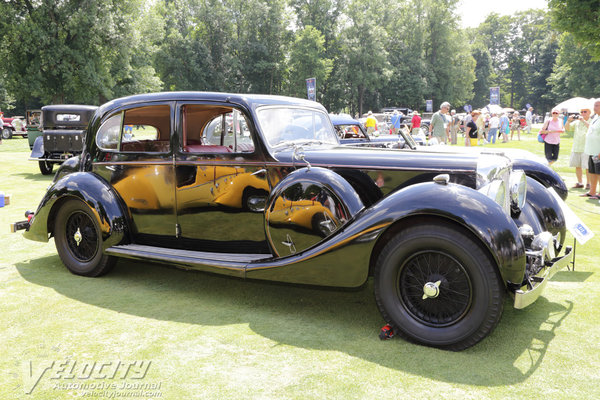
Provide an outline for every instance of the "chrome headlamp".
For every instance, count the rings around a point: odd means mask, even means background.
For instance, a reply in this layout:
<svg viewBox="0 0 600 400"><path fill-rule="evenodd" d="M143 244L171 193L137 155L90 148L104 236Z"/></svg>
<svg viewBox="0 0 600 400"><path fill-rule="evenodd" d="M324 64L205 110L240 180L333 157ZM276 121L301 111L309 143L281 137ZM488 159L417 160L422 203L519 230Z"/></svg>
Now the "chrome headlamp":
<svg viewBox="0 0 600 400"><path fill-rule="evenodd" d="M506 198L506 186L504 180L496 179L479 189L479 191L496 202L498 204L505 210L507 209Z"/></svg>
<svg viewBox="0 0 600 400"><path fill-rule="evenodd" d="M521 210L525 206L527 189L527 184L526 175L523 170L514 170L510 175L509 182L509 186L510 204L512 211L517 212Z"/></svg>

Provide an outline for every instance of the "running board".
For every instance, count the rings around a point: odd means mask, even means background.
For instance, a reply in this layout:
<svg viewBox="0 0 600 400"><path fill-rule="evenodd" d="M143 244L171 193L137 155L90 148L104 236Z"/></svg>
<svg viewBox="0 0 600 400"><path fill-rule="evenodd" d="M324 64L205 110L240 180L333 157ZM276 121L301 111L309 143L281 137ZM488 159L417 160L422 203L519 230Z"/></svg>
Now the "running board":
<svg viewBox="0 0 600 400"><path fill-rule="evenodd" d="M271 254L245 254L205 252L175 249L135 244L111 246L104 251L108 255L140 260L149 260L173 264L186 268L219 273L241 277L244 277L246 267L249 263L261 260L272 258Z"/></svg>

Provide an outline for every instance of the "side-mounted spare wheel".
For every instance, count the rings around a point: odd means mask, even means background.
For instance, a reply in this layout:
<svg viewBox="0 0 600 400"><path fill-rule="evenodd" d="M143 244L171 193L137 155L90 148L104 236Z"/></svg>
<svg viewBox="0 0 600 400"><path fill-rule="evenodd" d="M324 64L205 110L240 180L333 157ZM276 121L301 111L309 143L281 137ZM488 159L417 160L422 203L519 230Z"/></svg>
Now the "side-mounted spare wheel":
<svg viewBox="0 0 600 400"><path fill-rule="evenodd" d="M374 273L374 287L376 302L385 320L393 327L395 332L407 340L421 344L456 351L465 349L474 345L491 333L499 321L502 313L505 289L494 264L484 248L466 232L459 228L440 222L408 227L400 232L384 247L377 260Z"/></svg>
<svg viewBox="0 0 600 400"><path fill-rule="evenodd" d="M267 202L265 213L267 236L272 249L280 257L292 255L303 251L315 245L336 232L364 207L362 201L354 188L341 176L335 172L324 168L302 168L292 172L276 186Z"/></svg>
<svg viewBox="0 0 600 400"><path fill-rule="evenodd" d="M108 256L103 253L102 246L103 241L102 234L97 218L87 205L79 200L69 200L61 206L56 216L54 234L56 247L61 260L70 272L79 275L94 277L103 275L110 271L116 262L115 257Z"/></svg>

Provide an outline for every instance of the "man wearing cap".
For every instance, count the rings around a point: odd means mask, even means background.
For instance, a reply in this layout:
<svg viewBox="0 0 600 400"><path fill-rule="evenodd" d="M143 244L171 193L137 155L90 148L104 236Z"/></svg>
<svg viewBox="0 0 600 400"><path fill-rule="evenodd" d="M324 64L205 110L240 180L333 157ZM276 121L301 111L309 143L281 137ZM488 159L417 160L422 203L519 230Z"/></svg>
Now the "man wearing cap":
<svg viewBox="0 0 600 400"><path fill-rule="evenodd" d="M530 134L533 120L533 107L529 107L525 115L526 122L526 126L527 134Z"/></svg>
<svg viewBox="0 0 600 400"><path fill-rule="evenodd" d="M457 135L460 123L460 118L456 115L456 111L454 109L450 111L450 119L449 126L450 140L452 145L457 144Z"/></svg>
<svg viewBox="0 0 600 400"><path fill-rule="evenodd" d="M578 183L572 188L584 188L582 180L582 171L585 170L586 176L586 189L590 190L589 175L587 169L589 160L589 156L584 152L587 132L590 125L591 108L582 108L580 111L580 116L578 119L574 119L573 115L569 115L565 128L567 130L573 130L573 144L569 162L569 166L575 168Z"/></svg>
<svg viewBox="0 0 600 400"><path fill-rule="evenodd" d="M394 110L390 120L393 135L397 135L401 125L401 114L396 110Z"/></svg>
<svg viewBox="0 0 600 400"><path fill-rule="evenodd" d="M448 121L446 115L449 111L451 105L447 102L443 102L440 106L440 110L433 114L431 122L429 129L430 134L438 140L438 142L446 144L449 138L449 132Z"/></svg>
<svg viewBox="0 0 600 400"><path fill-rule="evenodd" d="M367 130L367 134L369 135L373 135L377 129L377 121L373 115L372 111L368 111L368 115L365 124L365 126Z"/></svg>

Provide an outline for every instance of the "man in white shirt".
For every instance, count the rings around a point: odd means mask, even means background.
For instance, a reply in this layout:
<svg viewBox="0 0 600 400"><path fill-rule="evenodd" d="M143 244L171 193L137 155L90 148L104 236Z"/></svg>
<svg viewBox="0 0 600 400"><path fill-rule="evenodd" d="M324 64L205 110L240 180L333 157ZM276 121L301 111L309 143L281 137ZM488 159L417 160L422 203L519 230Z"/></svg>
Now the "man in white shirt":
<svg viewBox="0 0 600 400"><path fill-rule="evenodd" d="M488 133L487 142L489 143L493 143L495 144L498 131L500 123L500 121L496 113L492 113L492 116L489 121L489 126L490 128Z"/></svg>
<svg viewBox="0 0 600 400"><path fill-rule="evenodd" d="M531 129L533 116L532 111L533 111L533 107L529 107L527 111L525 116L526 122L526 128L527 134L530 134L531 133Z"/></svg>

